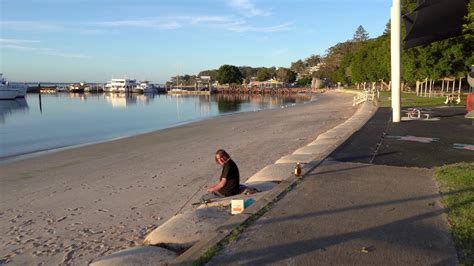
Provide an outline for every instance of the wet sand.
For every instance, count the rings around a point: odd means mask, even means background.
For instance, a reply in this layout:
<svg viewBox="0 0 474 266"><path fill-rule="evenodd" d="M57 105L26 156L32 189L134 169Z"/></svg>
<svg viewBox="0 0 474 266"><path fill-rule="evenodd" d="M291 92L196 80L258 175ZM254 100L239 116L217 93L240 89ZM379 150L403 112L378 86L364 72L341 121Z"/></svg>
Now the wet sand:
<svg viewBox="0 0 474 266"><path fill-rule="evenodd" d="M10 262L14 264L37 264L42 262L46 265L62 263L86 264L95 258L129 247L140 245L146 234L174 215L182 208L192 208L191 203L196 202L205 192L205 187L215 183L221 170L212 157L218 148L226 149L238 165L241 173L242 182L265 166L303 146L315 139L317 135L343 122L355 112L356 108L352 106L352 95L331 93L321 94L315 102L293 107L229 115L133 137L42 155L37 157L0 165L0 262Z"/></svg>

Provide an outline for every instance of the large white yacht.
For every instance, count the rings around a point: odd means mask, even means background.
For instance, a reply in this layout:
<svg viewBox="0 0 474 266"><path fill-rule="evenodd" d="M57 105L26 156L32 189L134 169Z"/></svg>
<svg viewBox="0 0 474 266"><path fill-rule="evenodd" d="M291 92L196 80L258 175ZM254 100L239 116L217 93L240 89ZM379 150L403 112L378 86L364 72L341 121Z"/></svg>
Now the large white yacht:
<svg viewBox="0 0 474 266"><path fill-rule="evenodd" d="M8 99L23 98L25 97L27 92L27 88L28 88L26 84L11 84L10 82L6 81L4 77L3 78L3 73L0 73L0 99Z"/></svg>
<svg viewBox="0 0 474 266"><path fill-rule="evenodd" d="M104 89L105 92L126 93L131 93L134 89L140 85L135 79L131 79L126 78L122 79L111 79L111 81L107 82L107 83Z"/></svg>

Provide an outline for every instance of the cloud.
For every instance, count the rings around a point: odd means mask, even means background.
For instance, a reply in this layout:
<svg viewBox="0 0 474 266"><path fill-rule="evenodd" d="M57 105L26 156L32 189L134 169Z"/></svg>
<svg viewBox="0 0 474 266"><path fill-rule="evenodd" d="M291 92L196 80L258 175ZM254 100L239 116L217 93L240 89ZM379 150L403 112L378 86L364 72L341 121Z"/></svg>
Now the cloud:
<svg viewBox="0 0 474 266"><path fill-rule="evenodd" d="M0 28L5 29L3 30L8 29L20 31L58 31L63 30L65 29L64 25L53 23L37 21L0 21Z"/></svg>
<svg viewBox="0 0 474 266"><path fill-rule="evenodd" d="M242 13L247 16L266 16L270 15L270 12L258 8L249 0L231 0L229 5L238 10Z"/></svg>
<svg viewBox="0 0 474 266"><path fill-rule="evenodd" d="M236 32L252 32L269 33L273 32L286 31L290 29L293 23L286 23L272 26L260 27L248 25L246 22L241 21L241 22L230 23L225 25L221 25L220 28L221 28Z"/></svg>
<svg viewBox="0 0 474 266"><path fill-rule="evenodd" d="M30 40L10 39L2 39L4 38L0 39L0 48L3 49L8 49L24 51L34 51L39 49L30 45L38 43L41 41L34 40Z"/></svg>
<svg viewBox="0 0 474 266"><path fill-rule="evenodd" d="M192 27L217 28L223 30L235 32L273 32L289 30L292 22L275 25L265 26L257 26L251 25L244 19L228 16L167 16L163 17L155 17L135 19L104 21L80 22L57 23L36 21L8 21L0 22L2 26L6 26L6 28L21 31L62 31L88 33L101 33L114 30L118 30L126 28L147 28L159 30L172 30L187 27Z"/></svg>
<svg viewBox="0 0 474 266"><path fill-rule="evenodd" d="M75 59L91 59L92 57L87 55L70 53L66 53L57 51L52 50L54 51L46 51L42 52L42 54L54 56L59 57Z"/></svg>
<svg viewBox="0 0 474 266"><path fill-rule="evenodd" d="M173 21L167 21L163 19L155 18L148 19L126 20L107 21L105 22L100 22L92 23L100 27L113 27L117 28L124 27L132 27L151 28L167 30L172 29L176 29L181 27L180 23Z"/></svg>
<svg viewBox="0 0 474 266"><path fill-rule="evenodd" d="M192 24L208 23L223 22L227 22L231 21L231 18L224 16L189 16L185 17L181 16L182 17L175 17L178 19L183 19L188 21Z"/></svg>
<svg viewBox="0 0 474 266"><path fill-rule="evenodd" d="M131 19L127 20L121 20L102 22L96 22L92 24L99 27L116 28L130 27L151 28L165 30L169 30L183 28L187 26L215 28L228 31L237 32L273 32L289 30L291 28L292 22L269 26L255 26L249 25L247 21L242 19L226 16L169 16L167 17L163 17L140 19L135 20Z"/></svg>
<svg viewBox="0 0 474 266"><path fill-rule="evenodd" d="M40 41L36 40L30 40L8 39L0 39L0 49L5 49L16 50L26 52L36 52L41 54L59 57L69 58L76 59L90 59L91 56L81 54L73 53L68 53L48 48L39 47L31 46L32 45L40 43Z"/></svg>
<svg viewBox="0 0 474 266"><path fill-rule="evenodd" d="M38 43L41 41L35 40L28 40L12 39L6 39L0 38L0 45L3 44L16 44L33 43Z"/></svg>

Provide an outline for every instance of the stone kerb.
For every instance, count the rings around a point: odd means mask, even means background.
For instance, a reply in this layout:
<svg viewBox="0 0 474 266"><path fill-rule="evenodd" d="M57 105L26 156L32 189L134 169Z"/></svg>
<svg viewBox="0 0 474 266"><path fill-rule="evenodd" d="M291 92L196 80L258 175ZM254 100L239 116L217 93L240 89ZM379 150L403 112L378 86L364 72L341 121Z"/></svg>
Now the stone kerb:
<svg viewBox="0 0 474 266"><path fill-rule="evenodd" d="M268 181L260 182L252 182L248 180L244 183L245 186L256 189L263 192L268 191L274 188L278 183L274 182L266 182Z"/></svg>
<svg viewBox="0 0 474 266"><path fill-rule="evenodd" d="M135 247L113 253L113 254L99 258L93 261L90 265L93 266L104 266L127 265L159 265L165 263L174 259L177 257L176 253L167 249L158 247L150 246L146 246L142 247Z"/></svg>
<svg viewBox="0 0 474 266"><path fill-rule="evenodd" d="M334 150L335 146L331 145L324 145L317 144L313 145L309 145L298 149L292 154L298 155L299 154L306 154L306 155L310 154L315 156L317 160L322 159L326 156L333 150Z"/></svg>
<svg viewBox="0 0 474 266"><path fill-rule="evenodd" d="M331 146L333 147L339 144L338 139L317 139L307 145L310 146L318 145L322 146Z"/></svg>
<svg viewBox="0 0 474 266"><path fill-rule="evenodd" d="M364 121L361 119L352 119L347 121L342 124L341 125L353 127L354 129L359 128L362 126Z"/></svg>
<svg viewBox="0 0 474 266"><path fill-rule="evenodd" d="M290 155L284 156L279 159L275 162L275 164L290 163L291 163L294 165L298 162L305 164L312 162L318 157L311 154L292 154Z"/></svg>
<svg viewBox="0 0 474 266"><path fill-rule="evenodd" d="M149 245L156 245L160 244L175 250L180 250L188 248L213 231L227 220L230 216L229 211L218 207L211 207L207 208L200 208L186 211L173 217L147 235L144 241L144 244Z"/></svg>
<svg viewBox="0 0 474 266"><path fill-rule="evenodd" d="M291 174L293 173L295 165L292 163L284 163L280 164L275 164L269 165L265 167L247 180L247 182L257 182L272 181L276 182L284 180Z"/></svg>
<svg viewBox="0 0 474 266"><path fill-rule="evenodd" d="M355 131L357 131L358 130L353 127L348 125L341 125L337 127L331 130L333 131L330 132L337 134L340 134L344 137L342 138L347 138L351 136Z"/></svg>
<svg viewBox="0 0 474 266"><path fill-rule="evenodd" d="M236 199L242 199L247 200L245 199L251 198L255 201L259 200L261 198L267 193L264 193L272 189L279 184L275 182L246 182L243 184L250 188L254 188L261 192L259 192L252 194L247 195L241 194L236 195L215 200L209 203L200 205L198 208L218 207L217 206L223 207L231 205L231 200Z"/></svg>
<svg viewBox="0 0 474 266"><path fill-rule="evenodd" d="M345 141L347 139L353 134L353 130L349 128L339 128L335 129L332 129L327 132L328 134L332 134L337 136L341 139Z"/></svg>
<svg viewBox="0 0 474 266"><path fill-rule="evenodd" d="M339 136L326 132L324 133L319 135L316 139L317 140L321 140L330 139L328 140L343 139L341 138L343 137Z"/></svg>

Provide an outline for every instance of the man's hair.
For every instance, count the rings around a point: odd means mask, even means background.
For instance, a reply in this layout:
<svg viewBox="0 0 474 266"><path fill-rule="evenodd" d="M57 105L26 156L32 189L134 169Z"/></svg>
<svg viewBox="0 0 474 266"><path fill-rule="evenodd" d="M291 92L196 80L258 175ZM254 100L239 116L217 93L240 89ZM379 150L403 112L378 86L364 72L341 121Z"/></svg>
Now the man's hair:
<svg viewBox="0 0 474 266"><path fill-rule="evenodd" d="M218 155L225 160L227 160L231 157L230 156L225 150L222 149L220 149L216 151L215 155Z"/></svg>

